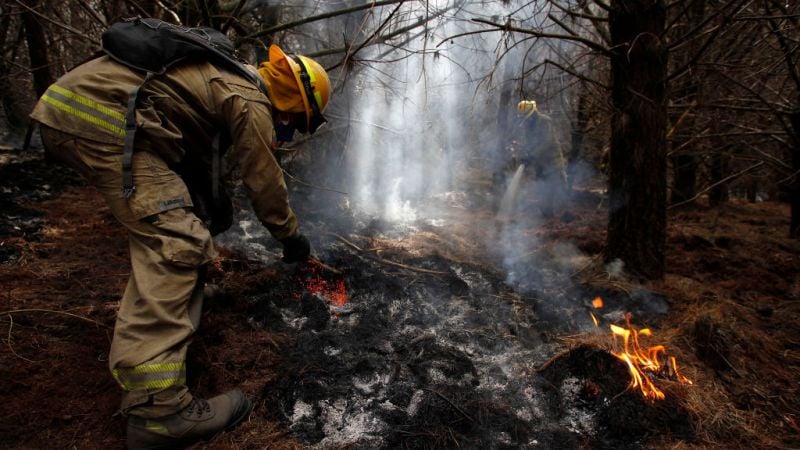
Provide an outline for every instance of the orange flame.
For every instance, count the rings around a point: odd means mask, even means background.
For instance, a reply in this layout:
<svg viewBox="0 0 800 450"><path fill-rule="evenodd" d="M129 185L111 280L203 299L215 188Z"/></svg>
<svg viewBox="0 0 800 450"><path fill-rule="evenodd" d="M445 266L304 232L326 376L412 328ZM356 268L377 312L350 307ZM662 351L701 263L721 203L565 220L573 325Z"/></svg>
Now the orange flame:
<svg viewBox="0 0 800 450"><path fill-rule="evenodd" d="M669 365L662 363L662 357L666 358L666 347L662 345L657 345L645 348L640 345L639 336L652 337L652 331L648 328L637 330L630 323L631 314L625 314L626 328L610 324L611 333L614 338L621 337L623 341L623 350L619 352L610 352L615 356L626 363L631 377L630 388L639 389L644 397L651 401L661 400L665 398L665 393L655 386L650 378L645 372L649 372L653 374L661 374L665 371L680 383L692 385L691 381L680 373L677 366L676 358L672 355L668 357ZM602 307L603 303L602 298L598 297L591 302L596 309ZM598 321L594 314L590 313L592 320L598 328Z"/></svg>
<svg viewBox="0 0 800 450"><path fill-rule="evenodd" d="M629 323L627 329L611 324L611 330L614 336L622 336L624 344L624 352L610 352L626 363L632 378L630 385L631 388L639 388L646 399L651 400L660 400L665 398L664 393L655 386L644 371L658 372L660 368L660 363L658 359L658 354L666 351L663 346L650 347L645 353L638 343L638 338L639 332L631 327Z"/></svg>

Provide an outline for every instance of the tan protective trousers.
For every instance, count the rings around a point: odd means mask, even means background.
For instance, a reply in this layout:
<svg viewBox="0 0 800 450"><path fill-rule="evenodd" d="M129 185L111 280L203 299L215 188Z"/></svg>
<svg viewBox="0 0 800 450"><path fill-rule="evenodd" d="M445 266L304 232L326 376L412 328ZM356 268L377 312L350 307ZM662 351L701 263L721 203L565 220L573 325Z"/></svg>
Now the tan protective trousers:
<svg viewBox="0 0 800 450"><path fill-rule="evenodd" d="M134 153L132 173L137 190L131 199L121 198L121 163L122 147L90 141L42 126L42 137L48 156L77 170L103 195L114 216L128 230L131 261L131 274L119 307L109 359L109 366L115 378L124 390L121 412L147 418L155 418L174 413L188 405L192 398L186 385L186 351L201 316L203 284L201 273L205 265L216 256L209 231L199 219L186 207L191 205L184 183L159 157L143 151ZM157 213L139 217L154 208ZM186 200L177 202L175 195Z"/></svg>

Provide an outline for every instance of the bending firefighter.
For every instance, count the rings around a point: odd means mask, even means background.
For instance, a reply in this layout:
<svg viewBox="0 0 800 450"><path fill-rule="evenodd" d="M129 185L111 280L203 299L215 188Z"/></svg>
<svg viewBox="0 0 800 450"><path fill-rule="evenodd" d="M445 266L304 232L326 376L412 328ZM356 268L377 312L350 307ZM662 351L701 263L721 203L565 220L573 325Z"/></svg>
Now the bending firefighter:
<svg viewBox="0 0 800 450"><path fill-rule="evenodd" d="M108 361L112 374L124 391L120 412L127 416L127 448L173 448L189 444L236 425L247 417L253 406L239 389L205 400L192 396L186 385L186 352L193 333L197 330L203 302L204 268L216 255L211 236L227 228L232 221L230 200L218 191L220 158L224 153L225 163L236 165L258 219L283 246L283 260L288 263L306 261L310 252L309 242L299 230L281 170L273 154L273 139L290 140L295 130L312 133L324 120L321 113L328 101L331 84L322 66L303 56L286 54L274 44L269 50L269 58L257 68L246 66L265 81L268 96L244 75L201 59L175 64L162 74L148 77L104 55L90 60L64 75L43 94L31 117L41 124L42 139L48 156L79 171L104 197L114 216L128 231L132 267L130 277L120 304ZM129 165L124 162L125 137L132 139L133 130L125 128L129 98L135 98L135 140ZM131 189L121 194L129 170ZM129 95L139 87L138 96Z"/></svg>

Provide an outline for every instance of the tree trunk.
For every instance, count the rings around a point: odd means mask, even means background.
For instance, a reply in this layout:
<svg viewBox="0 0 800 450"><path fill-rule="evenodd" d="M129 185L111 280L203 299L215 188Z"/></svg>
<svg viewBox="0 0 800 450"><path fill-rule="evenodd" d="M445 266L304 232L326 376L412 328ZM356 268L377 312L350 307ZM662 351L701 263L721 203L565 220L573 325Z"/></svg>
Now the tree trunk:
<svg viewBox="0 0 800 450"><path fill-rule="evenodd" d="M38 18L32 12L25 10L21 15L24 26L32 71L33 76L34 88L38 97L42 95L53 82L49 66L49 60L47 52L47 43L44 31ZM32 8L36 6L35 1L26 1L26 4Z"/></svg>
<svg viewBox="0 0 800 450"><path fill-rule="evenodd" d="M730 175L730 156L724 152L728 149L725 149L713 155L710 170L710 178L711 182L714 186L709 193L709 201L710 205L716 207L728 201L730 196L729 191L729 182L719 182Z"/></svg>
<svg viewBox="0 0 800 450"><path fill-rule="evenodd" d="M696 196L697 192L697 159L694 155L686 154L678 154L672 158L673 174L673 184L671 200L672 204L684 203L688 202ZM672 145L676 147L683 143L681 140L675 140Z"/></svg>
<svg viewBox="0 0 800 450"><path fill-rule="evenodd" d="M567 173L568 193L571 195L576 175L576 165L578 160L583 153L584 139L589 118L589 100L590 94L588 85L582 81L579 86L578 102L575 122L572 128L571 135L571 145L567 160Z"/></svg>
<svg viewBox="0 0 800 450"><path fill-rule="evenodd" d="M11 127L16 129L24 127L27 121L27 108L23 107L19 88L16 84L12 82L10 74L12 65L8 64L0 69L0 107L2 107L6 122ZM17 49L21 46L23 35L23 29L16 24L12 27L11 19L13 15L7 14L0 19L0 35L3 39L0 43L0 49L9 52L2 55L5 60L12 62L16 62L17 58Z"/></svg>
<svg viewBox="0 0 800 450"><path fill-rule="evenodd" d="M609 21L613 52L611 62L613 112L609 166L609 218L606 257L608 261L619 259L623 261L627 272L640 279L661 279L664 273L664 252L666 236L666 83L667 55L665 43L662 39L665 27L666 9L663 0L614 0L609 15Z"/></svg>
<svg viewBox="0 0 800 450"><path fill-rule="evenodd" d="M515 110L511 99L513 91L513 81L509 80L512 71L510 59L506 59L502 71L500 90L500 95L497 113L497 130L500 130L496 138L494 145L496 150L492 153L493 157L493 161L491 161L493 189L500 189L499 194L502 195L502 191L505 187L506 179L506 170L511 159L509 150L511 126L512 111Z"/></svg>
<svg viewBox="0 0 800 450"><path fill-rule="evenodd" d="M790 233L790 237L795 238L800 238L800 174L800 144L800 109L793 112L790 118L793 136L791 136L792 148L792 178L790 182L791 210Z"/></svg>
<svg viewBox="0 0 800 450"><path fill-rule="evenodd" d="M673 171L673 185L671 195L671 204L684 203L691 204L697 193L697 178L699 159L690 149L683 146L694 132L695 124L694 106L699 102L702 82L696 64L691 64L686 73L679 82L680 86L676 89L674 85L670 90L672 99L680 99L681 103L688 105L686 110L679 113L668 138L675 154L671 159ZM682 26L673 27L676 32L681 34L687 33L690 28L703 20L706 8L704 0L694 0L687 12L685 21ZM699 40L692 40L688 45L683 57L677 66L684 66L699 50Z"/></svg>

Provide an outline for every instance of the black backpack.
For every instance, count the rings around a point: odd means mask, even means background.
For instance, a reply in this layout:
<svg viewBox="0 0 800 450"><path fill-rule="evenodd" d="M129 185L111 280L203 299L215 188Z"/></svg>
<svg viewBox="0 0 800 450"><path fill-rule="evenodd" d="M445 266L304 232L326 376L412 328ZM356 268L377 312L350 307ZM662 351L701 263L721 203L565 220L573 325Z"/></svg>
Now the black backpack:
<svg viewBox="0 0 800 450"><path fill-rule="evenodd" d="M267 88L259 75L247 69L243 63L235 57L233 43L220 31L207 27L190 28L171 24L157 19L136 17L114 24L102 34L102 51L114 60L131 68L146 73L144 81L130 92L127 108L123 157L123 197L128 198L135 192L131 171L132 157L136 130L135 115L136 102L141 87L154 76L163 74L171 67L179 62L195 60L207 61L235 72L252 82L267 96Z"/></svg>

